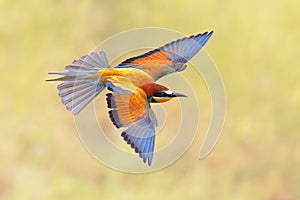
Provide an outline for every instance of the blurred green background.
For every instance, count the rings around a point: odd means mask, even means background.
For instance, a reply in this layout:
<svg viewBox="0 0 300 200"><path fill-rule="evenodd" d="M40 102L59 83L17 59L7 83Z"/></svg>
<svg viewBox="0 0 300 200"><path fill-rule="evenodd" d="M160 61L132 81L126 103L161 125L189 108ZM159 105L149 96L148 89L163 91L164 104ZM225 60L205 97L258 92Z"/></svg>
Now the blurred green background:
<svg viewBox="0 0 300 200"><path fill-rule="evenodd" d="M285 1L271 0L236 1L232 0L222 1L175 0L159 1L116 1L26 0L1 0L0 5L0 81L1 85L0 124L0 199L171 199L256 199L289 200L300 199L300 143L299 139L300 81L299 43L300 29L300 1L294 0ZM188 35L212 29L216 32L205 48L219 68L225 84L227 97L227 117L222 136L213 152L205 160L198 160L198 154L205 130L205 126L201 127L195 141L183 157L169 167L154 173L135 175L117 172L100 164L87 153L78 138L71 113L67 112L58 97L55 84L44 83L48 71L61 71L66 64L92 50L96 45L110 36L126 30L146 26L170 28Z"/></svg>

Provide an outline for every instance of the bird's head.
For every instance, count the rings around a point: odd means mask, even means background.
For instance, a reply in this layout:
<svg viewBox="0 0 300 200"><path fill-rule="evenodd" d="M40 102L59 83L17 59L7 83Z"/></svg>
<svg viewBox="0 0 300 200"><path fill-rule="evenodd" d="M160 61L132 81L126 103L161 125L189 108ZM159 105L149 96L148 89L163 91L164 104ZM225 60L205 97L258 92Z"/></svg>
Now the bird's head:
<svg viewBox="0 0 300 200"><path fill-rule="evenodd" d="M159 90L161 91L154 92L154 93L150 99L150 103L160 103L168 101L172 99L172 98L179 97L188 97L185 95L180 93L169 91L171 90Z"/></svg>

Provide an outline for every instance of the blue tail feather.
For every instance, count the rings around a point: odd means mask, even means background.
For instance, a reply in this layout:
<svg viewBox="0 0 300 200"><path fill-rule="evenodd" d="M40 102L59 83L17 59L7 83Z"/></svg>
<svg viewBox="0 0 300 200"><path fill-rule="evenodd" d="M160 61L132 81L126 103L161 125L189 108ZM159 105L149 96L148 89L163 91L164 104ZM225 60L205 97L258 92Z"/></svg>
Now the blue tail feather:
<svg viewBox="0 0 300 200"><path fill-rule="evenodd" d="M105 52L101 51L102 52L93 52L76 60L74 60L72 64L65 67L65 69L69 71L63 72L52 72L48 74L62 75L61 77L54 79L46 80L49 81L63 81L57 87L59 91L59 95L61 98L63 103L66 107L69 110L75 115L79 114L105 87L97 73L101 69L110 67L106 57Z"/></svg>

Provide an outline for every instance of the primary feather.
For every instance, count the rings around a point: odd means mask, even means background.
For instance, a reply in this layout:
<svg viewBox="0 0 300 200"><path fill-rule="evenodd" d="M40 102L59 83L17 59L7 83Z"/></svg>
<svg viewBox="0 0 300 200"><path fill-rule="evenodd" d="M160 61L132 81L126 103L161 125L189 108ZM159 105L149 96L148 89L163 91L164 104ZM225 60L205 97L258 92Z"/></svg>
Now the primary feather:
<svg viewBox="0 0 300 200"><path fill-rule="evenodd" d="M178 72L184 70L186 67L185 63L189 61L195 54L199 52L213 34L213 30L210 33L206 32L202 34L199 34L184 38L174 41L154 50L148 52L139 56L133 57L126 60L120 63L116 68L136 68L146 72L155 80L157 80L162 77L166 75L177 71Z"/></svg>
<svg viewBox="0 0 300 200"><path fill-rule="evenodd" d="M114 125L118 128L125 127L126 129L122 134L122 136L126 142L134 148L136 153L138 153L144 162L148 162L148 165L151 165L153 157L154 146L155 138L155 126L157 126L157 120L151 108L146 95L143 90L133 85L128 84L121 88L115 85L122 85L122 80L114 79L113 82L108 82L107 85L112 92L107 94L107 102L108 108L113 109L109 111L109 115ZM127 90L126 86L129 88Z"/></svg>

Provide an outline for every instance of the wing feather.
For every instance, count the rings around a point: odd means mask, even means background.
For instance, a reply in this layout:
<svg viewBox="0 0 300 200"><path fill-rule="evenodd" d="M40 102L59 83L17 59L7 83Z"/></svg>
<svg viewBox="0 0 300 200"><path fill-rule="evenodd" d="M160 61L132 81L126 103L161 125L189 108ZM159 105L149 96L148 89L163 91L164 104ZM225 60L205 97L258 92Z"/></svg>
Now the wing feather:
<svg viewBox="0 0 300 200"><path fill-rule="evenodd" d="M167 44L161 47L148 52L139 56L133 57L126 60L120 63L116 68L136 68L146 72L155 80L157 80L162 77L166 75L178 71L183 71L186 67L185 63L187 63L195 54L199 52L209 39L213 33L213 31L209 32L211 33L206 32L202 34L192 35L192 36L180 39Z"/></svg>
<svg viewBox="0 0 300 200"><path fill-rule="evenodd" d="M150 166L152 163L154 148L155 138L155 126L157 126L157 120L151 108L146 95L143 90L129 83L129 81L124 79L124 77L119 79L115 78L110 80L107 84L108 88L113 92L108 94L106 99L108 108L110 108L109 115L114 125L118 128L124 127L125 129L121 135L126 142L136 151L143 160L143 162L148 163Z"/></svg>

